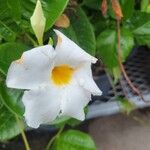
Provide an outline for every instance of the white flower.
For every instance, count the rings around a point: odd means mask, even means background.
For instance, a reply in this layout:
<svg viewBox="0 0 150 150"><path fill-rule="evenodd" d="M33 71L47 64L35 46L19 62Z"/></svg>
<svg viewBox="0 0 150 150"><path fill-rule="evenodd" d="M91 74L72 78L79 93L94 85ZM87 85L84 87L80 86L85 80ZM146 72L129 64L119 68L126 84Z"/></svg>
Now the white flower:
<svg viewBox="0 0 150 150"><path fill-rule="evenodd" d="M92 77L91 67L91 63L95 63L97 60L96 58L88 54L78 46L59 31L55 30L58 37L58 42L55 49L50 45L47 45L35 48L28 51L24 52L22 56L19 60L12 62L8 72L6 83L8 87L20 89L26 89L22 99L25 106L25 113L24 115L27 123L30 127L37 128L41 124L45 123L49 123L56 119L56 117L61 116L69 116L81 120L85 120L84 108L88 103L91 99L91 94L96 95L101 95L102 93L97 86L94 81Z"/></svg>

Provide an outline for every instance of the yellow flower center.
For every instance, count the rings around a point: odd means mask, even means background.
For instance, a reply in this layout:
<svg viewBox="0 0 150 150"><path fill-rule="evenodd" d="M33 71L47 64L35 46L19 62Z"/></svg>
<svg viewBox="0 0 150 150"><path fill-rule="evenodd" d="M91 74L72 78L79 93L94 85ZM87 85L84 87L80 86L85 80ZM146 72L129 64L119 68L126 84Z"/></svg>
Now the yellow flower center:
<svg viewBox="0 0 150 150"><path fill-rule="evenodd" d="M54 67L54 70L53 68L51 78L54 83L59 86L67 84L71 81L74 70L73 68L67 65L62 65Z"/></svg>

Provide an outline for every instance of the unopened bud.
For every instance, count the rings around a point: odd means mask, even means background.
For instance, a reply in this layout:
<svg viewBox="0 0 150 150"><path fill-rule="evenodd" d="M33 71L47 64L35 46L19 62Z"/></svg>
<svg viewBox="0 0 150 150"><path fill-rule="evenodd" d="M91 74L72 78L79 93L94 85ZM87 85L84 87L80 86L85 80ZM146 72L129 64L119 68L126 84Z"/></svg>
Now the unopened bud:
<svg viewBox="0 0 150 150"><path fill-rule="evenodd" d="M101 4L101 9L103 17L104 16L107 14L108 5L107 4L107 0L103 0Z"/></svg>
<svg viewBox="0 0 150 150"><path fill-rule="evenodd" d="M40 0L38 0L36 4L36 6L32 16L30 19L31 23L31 25L36 36L38 40L39 45L42 45L43 43L43 36L45 28L46 23L46 19L43 12Z"/></svg>
<svg viewBox="0 0 150 150"><path fill-rule="evenodd" d="M119 0L112 0L112 7L115 14L117 20L121 20L121 19L123 16L121 7L118 1Z"/></svg>
<svg viewBox="0 0 150 150"><path fill-rule="evenodd" d="M55 26L59 27L66 28L70 26L70 21L68 17L64 14L62 14L55 23Z"/></svg>

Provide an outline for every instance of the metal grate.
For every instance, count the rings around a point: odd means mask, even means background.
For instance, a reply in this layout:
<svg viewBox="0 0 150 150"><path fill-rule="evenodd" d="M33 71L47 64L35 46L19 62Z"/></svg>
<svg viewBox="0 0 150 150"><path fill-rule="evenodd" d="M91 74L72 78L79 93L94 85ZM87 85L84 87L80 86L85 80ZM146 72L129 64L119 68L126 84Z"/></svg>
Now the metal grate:
<svg viewBox="0 0 150 150"><path fill-rule="evenodd" d="M145 99L146 100L150 100L150 49L149 49L145 47L141 47L138 49L134 50L130 57L128 59L125 65L126 71L129 77L133 84L139 88L143 95ZM96 81L98 85L103 92L103 96L97 96L93 97L93 101L90 103L89 108L89 114L88 112L87 118L92 118L100 116L113 114L119 112L120 110L118 103L116 102L114 93L108 80L105 74L102 76L98 77ZM130 88L129 89L128 85L125 80L123 80L124 86L126 91L127 91L129 99L135 103L137 107L138 108L150 106L150 103L144 103L138 96L134 95ZM119 85L119 82L116 86L116 91L118 96L124 96L120 83Z"/></svg>

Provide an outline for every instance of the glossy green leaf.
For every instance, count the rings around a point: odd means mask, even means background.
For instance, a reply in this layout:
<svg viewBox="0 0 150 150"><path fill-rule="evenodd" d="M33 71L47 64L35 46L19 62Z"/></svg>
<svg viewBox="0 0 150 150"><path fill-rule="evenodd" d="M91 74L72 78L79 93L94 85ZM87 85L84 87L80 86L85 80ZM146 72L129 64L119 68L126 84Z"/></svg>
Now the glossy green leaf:
<svg viewBox="0 0 150 150"><path fill-rule="evenodd" d="M90 136L88 134L75 130L69 130L67 131L62 133L55 141L53 147L54 150L96 150L95 144L94 143Z"/></svg>
<svg viewBox="0 0 150 150"><path fill-rule="evenodd" d="M149 0L141 0L141 11L142 11L146 12L149 2Z"/></svg>
<svg viewBox="0 0 150 150"><path fill-rule="evenodd" d="M4 22L0 21L0 36L6 40L7 41L15 41L16 37L16 35Z"/></svg>
<svg viewBox="0 0 150 150"><path fill-rule="evenodd" d="M91 24L88 19L88 18L83 10L79 7L77 7L76 11L70 15L70 23L71 21L70 27L66 28L68 29L63 29L63 32L76 43L86 51L92 55L95 55L96 44L95 37L92 25Z"/></svg>
<svg viewBox="0 0 150 150"><path fill-rule="evenodd" d="M23 90L19 90L7 88L3 82L1 83L0 84L0 99L11 112L20 116L21 118L23 115L24 111L24 107L22 101L21 101L23 93Z"/></svg>
<svg viewBox="0 0 150 150"><path fill-rule="evenodd" d="M114 78L114 84L116 84L120 78L121 76L121 72L119 66L115 66L117 67L113 67L112 70L112 74Z"/></svg>
<svg viewBox="0 0 150 150"><path fill-rule="evenodd" d="M70 117L65 116L63 117L55 118L57 119L53 121L52 124L53 125L54 125L59 128L60 127L65 126L63 125L68 125L73 127L80 124L82 122L78 120Z"/></svg>
<svg viewBox="0 0 150 150"><path fill-rule="evenodd" d="M150 43L150 35L135 35L135 37L137 44L142 45L149 45Z"/></svg>
<svg viewBox="0 0 150 150"><path fill-rule="evenodd" d="M0 141L2 141L10 139L16 136L16 135L20 134L20 130L16 121L16 119L14 115L15 114L13 114L5 107L6 106L0 105Z"/></svg>
<svg viewBox="0 0 150 150"><path fill-rule="evenodd" d="M0 73L0 83L4 80L4 76Z"/></svg>
<svg viewBox="0 0 150 150"><path fill-rule="evenodd" d="M69 0L41 0L42 5L46 19L46 30L50 29L54 24L55 22L62 13L67 5L67 4ZM31 16L32 16L36 3L36 0L24 0L22 1L23 13L24 11L23 16L29 21Z"/></svg>
<svg viewBox="0 0 150 150"><path fill-rule="evenodd" d="M132 17L130 18L129 23L130 23L130 27L134 30L135 30L146 24L146 23L150 21L150 14L146 13L147 12L134 11L134 13Z"/></svg>
<svg viewBox="0 0 150 150"><path fill-rule="evenodd" d="M149 4L146 10L147 13L150 13L150 4Z"/></svg>
<svg viewBox="0 0 150 150"><path fill-rule="evenodd" d="M20 28L19 27L15 21L15 16L13 15L15 15L12 11L12 9L10 9L10 5L8 5L8 0L0 0L0 21L1 21L3 25L6 25L3 27L6 31L5 32L6 34L5 35L6 37L4 39L7 41L13 41L15 40L15 36L17 36L13 34L16 33L20 32ZM6 39L7 36L10 38ZM17 6L16 9L18 9ZM4 28L8 27L7 28L7 29ZM14 4L16 4L15 2ZM15 11L14 9L13 11Z"/></svg>
<svg viewBox="0 0 150 150"><path fill-rule="evenodd" d="M1 73L6 74L8 70L9 66L10 65L12 61L19 59L24 51L27 50L27 46L24 45L20 43L16 43L12 42L14 43L9 43L1 44L0 47L0 71Z"/></svg>
<svg viewBox="0 0 150 150"><path fill-rule="evenodd" d="M138 28L133 31L135 33L133 34L144 35L150 35L150 21L147 22Z"/></svg>
<svg viewBox="0 0 150 150"><path fill-rule="evenodd" d="M0 0L0 11L1 9L0 14L0 20L2 20L6 18L7 20L10 16L10 12L8 8L7 1L8 0Z"/></svg>
<svg viewBox="0 0 150 150"><path fill-rule="evenodd" d="M20 0L6 0L11 13L12 18L17 21L20 21L22 13L21 10L21 4Z"/></svg>
<svg viewBox="0 0 150 150"><path fill-rule="evenodd" d="M97 38L97 52L98 56L102 59L103 62L110 71L112 72L112 69L117 66L118 66L117 55L116 43L117 43L116 31L114 30L106 30L102 32Z"/></svg>
<svg viewBox="0 0 150 150"><path fill-rule="evenodd" d="M0 72L5 75L7 74L7 71L9 66L11 62L21 57L22 53L26 48L27 47L22 44L16 43L5 43L7 44L2 44L0 47ZM24 111L23 105L21 101L22 91L13 89L8 89L5 85L1 83L0 86L0 97L1 101L3 101L7 107L8 108L13 112L20 116L22 116Z"/></svg>
<svg viewBox="0 0 150 150"><path fill-rule="evenodd" d="M98 10L100 10L100 6L101 0L84 0L83 3L85 5L90 8Z"/></svg>
<svg viewBox="0 0 150 150"><path fill-rule="evenodd" d="M138 12L138 11L134 13L134 18L133 16L130 20L133 28L133 33L135 38L138 43L139 44L146 45L144 44L149 44L150 42L150 29L149 31L150 27L150 14L142 12Z"/></svg>
<svg viewBox="0 0 150 150"><path fill-rule="evenodd" d="M120 2L123 14L123 19L129 19L133 14L135 2L135 0L120 0Z"/></svg>
<svg viewBox="0 0 150 150"><path fill-rule="evenodd" d="M134 38L132 32L128 29L123 28L121 31L121 42L122 56L123 61L125 61L128 56L132 50L134 45Z"/></svg>
<svg viewBox="0 0 150 150"><path fill-rule="evenodd" d="M97 53L98 55L102 60L105 65L108 69L115 77L116 78L118 78L119 74L119 70L117 55L117 34L115 30L104 30L97 38ZM125 61L127 57L130 53L133 47L134 43L133 36L130 30L122 28L121 31L121 43L122 57L122 61ZM115 73L117 73L118 71L118 74Z"/></svg>

